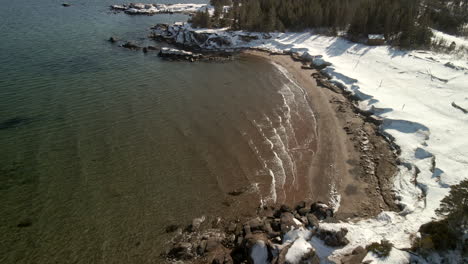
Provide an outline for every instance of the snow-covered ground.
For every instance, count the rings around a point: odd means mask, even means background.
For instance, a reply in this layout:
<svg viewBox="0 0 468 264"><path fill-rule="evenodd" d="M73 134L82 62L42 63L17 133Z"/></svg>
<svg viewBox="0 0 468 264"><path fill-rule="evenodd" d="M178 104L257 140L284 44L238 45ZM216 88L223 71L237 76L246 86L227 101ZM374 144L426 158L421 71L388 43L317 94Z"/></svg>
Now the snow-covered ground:
<svg viewBox="0 0 468 264"><path fill-rule="evenodd" d="M342 84L361 98L360 107L371 111L376 115L384 119L382 130L389 134L401 148L400 158L402 163L395 178L394 187L400 202L405 208L402 213L384 212L375 219L364 220L356 223L334 224L325 224L320 227L338 228L345 225L349 231L347 238L352 242L344 248L333 251L332 255L339 255L348 252L357 246L379 241L384 238L391 241L398 248L410 248L410 235L416 233L420 225L429 221L435 217L434 210L439 207L440 200L448 194L450 186L468 178L468 115L452 106L453 102L464 108L468 108L468 63L466 59L422 51L405 52L385 46L374 47L353 43L341 38L314 35L307 33L285 33L275 35L272 39L258 44L259 47L275 50L295 50L314 55L321 55L324 60L331 63L325 70L333 80ZM408 259L407 253L397 252L390 256L399 260L403 255Z"/></svg>
<svg viewBox="0 0 468 264"><path fill-rule="evenodd" d="M343 38L317 35L308 32L296 33L275 33L269 34L242 32L230 32L225 29L215 30L195 30L186 24L173 30L174 34L183 34L176 38L179 43L194 41L200 46L209 49L222 49L246 47L263 49L278 52L292 51L330 63L323 71L331 77L332 81L353 92L361 98L360 107L370 111L384 120L381 129L391 137L401 148L399 171L394 180L394 187L399 203L405 208L401 213L383 212L377 218L338 224L322 224L321 228L331 229L348 228L349 232L347 238L352 242L343 248L330 249L314 240L310 241L323 259L331 255L331 259L336 259L359 245L367 245L385 238L401 249L410 247L410 236L416 234L421 225L435 218L435 209L439 207L441 199L448 194L450 186L468 178L468 115L453 107L453 103L468 110L468 62L464 56L437 53L425 51L402 51L386 46L368 46L351 42ZM410 258L409 254L395 249L386 261L395 263ZM200 43L190 36L194 34L211 34L204 43ZM227 42L213 41L220 38L229 39L228 44L218 45ZM457 39L455 43L465 43L466 39Z"/></svg>

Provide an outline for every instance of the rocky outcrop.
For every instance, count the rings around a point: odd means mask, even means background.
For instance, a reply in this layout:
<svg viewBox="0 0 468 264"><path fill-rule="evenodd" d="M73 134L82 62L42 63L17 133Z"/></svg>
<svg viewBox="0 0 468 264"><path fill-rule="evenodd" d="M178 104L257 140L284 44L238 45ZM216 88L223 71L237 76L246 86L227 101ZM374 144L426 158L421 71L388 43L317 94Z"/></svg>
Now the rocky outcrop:
<svg viewBox="0 0 468 264"><path fill-rule="evenodd" d="M214 61L231 60L233 55L229 53L217 52L206 52L202 54L184 50L172 48L164 47L160 49L159 55L160 57L172 60L184 60L193 62L201 60L208 61ZM236 193L232 194L235 195Z"/></svg>
<svg viewBox="0 0 468 264"><path fill-rule="evenodd" d="M206 51L222 51L226 52L247 49L251 41L259 41L271 38L271 35L267 34L254 33L241 31L214 31L203 29L194 29L187 23L176 23L174 24L158 24L152 27L152 33L149 37L160 41L164 41L173 44L180 45L181 47Z"/></svg>
<svg viewBox="0 0 468 264"><path fill-rule="evenodd" d="M195 53L188 51L181 50L177 49L164 47L160 49L159 55L160 57L178 60L183 60L194 61L198 60L202 58L202 54Z"/></svg>
<svg viewBox="0 0 468 264"><path fill-rule="evenodd" d="M326 245L333 247L341 247L347 245L350 241L345 237L348 232L347 228L342 228L338 231L324 230L320 230L318 234L320 238L324 241Z"/></svg>
<svg viewBox="0 0 468 264"><path fill-rule="evenodd" d="M187 263L267 263L284 264L288 263L292 256L301 263L320 263L313 247L307 242L314 234L324 240L327 245L334 246L341 246L348 243L345 237L347 230L333 231L320 230L318 216L323 220L333 216L329 213L330 207L321 202L310 204L301 201L294 208L284 205L277 207L265 207L260 210L257 217L242 220L238 219L231 221L218 218L212 219L205 217L196 218L184 231L177 231L169 249L164 256L168 261L183 261ZM182 230L176 225L170 225L166 230ZM298 235L298 230L300 230L305 235Z"/></svg>
<svg viewBox="0 0 468 264"><path fill-rule="evenodd" d="M180 13L191 14L196 12L205 10L208 6L205 4L153 4L133 3L128 4L118 5L110 5L111 10L118 11L116 12L122 11L127 14L134 15L144 15L167 14Z"/></svg>

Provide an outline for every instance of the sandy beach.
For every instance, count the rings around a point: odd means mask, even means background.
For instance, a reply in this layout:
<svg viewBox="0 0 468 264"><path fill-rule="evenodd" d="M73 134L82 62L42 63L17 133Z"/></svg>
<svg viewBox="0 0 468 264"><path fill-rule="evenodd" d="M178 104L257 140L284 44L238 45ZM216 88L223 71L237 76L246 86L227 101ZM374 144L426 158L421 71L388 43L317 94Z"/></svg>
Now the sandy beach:
<svg viewBox="0 0 468 264"><path fill-rule="evenodd" d="M287 190L288 201L292 203L302 200L306 197L314 202L318 200L338 205L337 218L342 219L353 217L364 217L375 216L383 210L396 210L391 193L391 180L397 169L395 163L396 157L386 140L378 132L378 128L374 123L364 121L365 116L357 113L351 102L340 90L322 79L318 81L312 75L319 78L317 71L310 69L302 69L303 63L292 59L290 55L271 55L265 52L249 50L247 54L262 57L285 68L293 80L305 90L310 104L316 115L318 140L316 152L310 161L312 165L307 175L299 175L299 185L304 187L299 190L291 188Z"/></svg>

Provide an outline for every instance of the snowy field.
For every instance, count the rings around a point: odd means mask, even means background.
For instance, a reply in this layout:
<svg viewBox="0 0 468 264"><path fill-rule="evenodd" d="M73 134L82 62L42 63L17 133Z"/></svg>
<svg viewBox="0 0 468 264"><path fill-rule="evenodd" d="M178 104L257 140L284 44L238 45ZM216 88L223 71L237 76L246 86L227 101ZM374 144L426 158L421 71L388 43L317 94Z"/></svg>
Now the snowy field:
<svg viewBox="0 0 468 264"><path fill-rule="evenodd" d="M325 70L335 81L342 84L361 98L360 108L371 111L384 120L382 130L390 135L401 148L400 159L402 163L393 185L400 202L405 208L401 213L384 212L375 219L366 220L355 223L320 225L332 229L345 225L349 231L347 236L351 243L343 249L333 250L332 255L340 255L348 252L357 246L377 242L384 238L391 241L398 248L410 248L410 235L416 233L420 225L433 219L435 209L439 207L440 200L448 194L450 186L468 178L468 115L453 107L452 102L468 110L468 63L466 58L455 58L449 55L442 55L424 51L405 52L384 46L374 47L353 43L341 38L320 36L307 33L287 33L277 35L269 41L258 46L274 50L286 50L291 49L306 52L311 55L321 55L324 60L331 63ZM398 263L410 257L408 254L394 250L387 261Z"/></svg>
<svg viewBox="0 0 468 264"><path fill-rule="evenodd" d="M195 41L190 34L211 34L204 43L196 42L198 46L209 49L223 49L247 47L263 49L276 52L294 51L318 61L325 61L332 64L323 70L339 86L354 92L361 99L360 108L373 112L377 116L383 119L382 130L401 147L399 172L394 178L394 189L399 202L404 209L401 213L383 212L377 218L338 224L322 224L320 228L331 229L348 228L349 232L347 238L352 242L345 247L335 249L326 247L318 240L309 240L324 261L329 257L333 260L352 250L359 245L364 246L385 238L401 249L410 248L410 236L415 235L421 225L436 218L435 211L439 206L441 199L447 195L451 186L468 177L468 115L454 105L468 110L468 67L467 54L459 55L442 54L426 51L402 51L386 46L370 46L354 43L339 37L328 37L307 32L299 33L275 33L269 34L242 32L229 32L225 29L215 30L194 30L187 24L172 29L179 43ZM384 263L404 263L411 258L408 253L394 249ZM439 33L435 36L448 38L460 45L465 44L467 40ZM219 47L219 41L210 41L220 37L229 40L230 44ZM244 41L246 36L254 37L252 41ZM366 259L374 259L370 252ZM306 246L302 241L296 245Z"/></svg>

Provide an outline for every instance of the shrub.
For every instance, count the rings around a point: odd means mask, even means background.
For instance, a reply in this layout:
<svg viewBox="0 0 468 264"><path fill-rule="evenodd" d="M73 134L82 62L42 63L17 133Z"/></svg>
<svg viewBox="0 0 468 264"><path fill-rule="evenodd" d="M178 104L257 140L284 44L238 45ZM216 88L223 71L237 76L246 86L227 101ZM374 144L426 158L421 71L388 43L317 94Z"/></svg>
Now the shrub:
<svg viewBox="0 0 468 264"><path fill-rule="evenodd" d="M393 246L393 244L386 240L382 240L381 243L374 242L366 247L367 250L372 252L374 253L380 258L389 256L391 250Z"/></svg>
<svg viewBox="0 0 468 264"><path fill-rule="evenodd" d="M419 231L421 232L422 236L421 241L421 245L420 243L421 248L428 247L429 244L432 244L433 248L437 250L455 249L457 244L457 238L456 233L452 231L449 227L447 220L443 220L441 221L436 221L430 222L421 226Z"/></svg>
<svg viewBox="0 0 468 264"><path fill-rule="evenodd" d="M452 228L457 229L462 229L467 226L468 218L468 179L463 181L458 184L452 186L449 195L444 198L441 202L440 208L435 212L440 216L445 217L448 221Z"/></svg>

